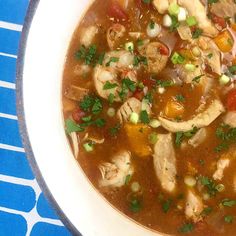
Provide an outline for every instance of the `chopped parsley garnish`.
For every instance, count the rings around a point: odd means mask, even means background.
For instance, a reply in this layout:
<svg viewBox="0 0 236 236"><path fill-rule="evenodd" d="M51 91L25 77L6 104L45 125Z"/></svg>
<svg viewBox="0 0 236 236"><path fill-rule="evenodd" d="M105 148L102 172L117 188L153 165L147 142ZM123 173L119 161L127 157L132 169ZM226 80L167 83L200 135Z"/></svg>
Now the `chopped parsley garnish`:
<svg viewBox="0 0 236 236"><path fill-rule="evenodd" d="M111 64L112 63L118 62L119 60L119 58L115 57L111 57L107 63L106 62L106 66L109 67Z"/></svg>
<svg viewBox="0 0 236 236"><path fill-rule="evenodd" d="M199 38L202 34L203 32L203 30L199 28L196 28L192 33L192 38L195 39Z"/></svg>
<svg viewBox="0 0 236 236"><path fill-rule="evenodd" d="M97 97L94 101L92 108L92 113L96 115L100 113L101 112L103 107L100 99L98 98Z"/></svg>
<svg viewBox="0 0 236 236"><path fill-rule="evenodd" d="M158 86L159 86L163 88L168 87L170 87L174 85L174 82L171 80L156 80L157 87Z"/></svg>
<svg viewBox="0 0 236 236"><path fill-rule="evenodd" d="M192 223L186 223L180 227L179 230L180 233L190 233L192 230L193 232L194 226Z"/></svg>
<svg viewBox="0 0 236 236"><path fill-rule="evenodd" d="M141 111L140 116L140 121L145 124L146 124L150 123L150 119L148 114L146 110L142 110L144 111Z"/></svg>
<svg viewBox="0 0 236 236"><path fill-rule="evenodd" d="M104 84L103 89L104 90L108 90L116 88L116 87L119 85L115 83L111 83L108 81Z"/></svg>
<svg viewBox="0 0 236 236"><path fill-rule="evenodd" d="M229 224L233 223L233 216L229 215L228 215L224 217L224 221Z"/></svg>
<svg viewBox="0 0 236 236"><path fill-rule="evenodd" d="M177 97L175 97L178 102L185 102L185 97L183 95L179 94L177 95L175 96Z"/></svg>
<svg viewBox="0 0 236 236"><path fill-rule="evenodd" d="M103 53L99 55L98 60L98 64L102 65L104 60L105 54L106 53Z"/></svg>
<svg viewBox="0 0 236 236"><path fill-rule="evenodd" d="M205 75L198 75L200 76L196 76L196 77L192 79L192 82L199 83L200 81L200 79Z"/></svg>
<svg viewBox="0 0 236 236"><path fill-rule="evenodd" d="M236 70L236 65L234 65L229 67L228 68L228 69L231 74L235 74Z"/></svg>
<svg viewBox="0 0 236 236"><path fill-rule="evenodd" d="M84 130L85 129L76 123L71 119L67 119L65 122L66 129L66 133L69 134L73 132L83 132Z"/></svg>
<svg viewBox="0 0 236 236"><path fill-rule="evenodd" d="M172 23L170 27L170 31L173 32L177 30L177 29L180 25L180 24L177 17L174 15L169 16L171 17Z"/></svg>
<svg viewBox="0 0 236 236"><path fill-rule="evenodd" d="M210 59L213 57L213 53L210 53L206 56Z"/></svg>
<svg viewBox="0 0 236 236"><path fill-rule="evenodd" d="M142 0L142 2L146 4L150 4L151 0Z"/></svg>
<svg viewBox="0 0 236 236"><path fill-rule="evenodd" d="M193 129L187 132L177 132L176 134L175 143L177 147L180 147L182 142L183 142L184 138L188 138L188 139L192 137L197 133L198 129L199 128L194 127Z"/></svg>
<svg viewBox="0 0 236 236"><path fill-rule="evenodd" d="M225 200L221 200L223 201L221 202L223 206L230 207L234 207L232 206L236 205L236 200L224 199Z"/></svg>
<svg viewBox="0 0 236 236"><path fill-rule="evenodd" d="M134 56L134 60L133 65L136 67L140 65L141 64L146 65L147 67L148 63L147 58L142 56Z"/></svg>
<svg viewBox="0 0 236 236"><path fill-rule="evenodd" d="M167 200L162 202L162 210L165 212L163 213L167 213L169 211L172 204L172 200L170 199Z"/></svg>
<svg viewBox="0 0 236 236"><path fill-rule="evenodd" d="M152 19L149 24L150 29L154 29L155 27L155 23Z"/></svg>
<svg viewBox="0 0 236 236"><path fill-rule="evenodd" d="M136 213L140 211L142 207L141 204L140 200L136 199L133 199L130 203L130 210L134 213Z"/></svg>
<svg viewBox="0 0 236 236"><path fill-rule="evenodd" d="M144 45L144 41L140 39L138 39L137 42L137 46L143 46Z"/></svg>
<svg viewBox="0 0 236 236"><path fill-rule="evenodd" d="M77 51L75 55L76 59L84 61L86 65L92 65L90 64L95 63L97 49L96 45L92 45L87 49L83 44L78 51Z"/></svg>
<svg viewBox="0 0 236 236"><path fill-rule="evenodd" d="M223 150L227 150L231 144L235 143L236 139L236 128L231 128L230 126L223 124L221 126L217 128L216 133L217 138L218 138L222 141L215 149L216 152L221 152Z"/></svg>
<svg viewBox="0 0 236 236"><path fill-rule="evenodd" d="M100 113L101 112L103 107L102 104L101 100L97 97L92 96L90 95L86 95L80 103L80 105L79 103L81 109L86 112L90 112L90 111L94 114L96 115Z"/></svg>
<svg viewBox="0 0 236 236"><path fill-rule="evenodd" d="M205 207L201 213L202 216L206 216L210 214L213 210L211 207L206 207L206 209Z"/></svg>
<svg viewBox="0 0 236 236"><path fill-rule="evenodd" d="M126 176L125 181L125 185L128 185L129 184L131 179L131 175L130 174Z"/></svg>
<svg viewBox="0 0 236 236"><path fill-rule="evenodd" d="M119 92L119 96L123 102L125 100L127 96L129 91L134 92L135 92L137 86L136 83L128 78L124 78L121 83L121 90Z"/></svg>
<svg viewBox="0 0 236 236"><path fill-rule="evenodd" d="M220 0L208 0L208 4L211 4L216 3Z"/></svg>
<svg viewBox="0 0 236 236"><path fill-rule="evenodd" d="M200 176L199 179L201 184L205 187L206 187L207 190L210 196L215 196L218 191L216 187L217 185L213 180L205 176Z"/></svg>
<svg viewBox="0 0 236 236"><path fill-rule="evenodd" d="M111 136L116 136L120 130L121 126L120 124L116 124L115 126L109 129L109 132Z"/></svg>
<svg viewBox="0 0 236 236"><path fill-rule="evenodd" d="M115 96L114 94L110 93L108 97L108 101L110 105L114 102Z"/></svg>

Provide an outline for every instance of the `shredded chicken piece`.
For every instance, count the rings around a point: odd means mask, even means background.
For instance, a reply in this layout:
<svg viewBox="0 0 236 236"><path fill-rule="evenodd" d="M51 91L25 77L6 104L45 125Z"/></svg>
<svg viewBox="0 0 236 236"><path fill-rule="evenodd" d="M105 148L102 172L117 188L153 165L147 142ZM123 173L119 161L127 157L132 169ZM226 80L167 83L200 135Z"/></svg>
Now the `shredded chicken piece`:
<svg viewBox="0 0 236 236"><path fill-rule="evenodd" d="M110 49L114 49L114 47L118 40L123 37L126 31L125 27L123 25L119 24L115 24L113 25L108 29L107 34L107 41Z"/></svg>
<svg viewBox="0 0 236 236"><path fill-rule="evenodd" d="M223 119L224 123L228 125L233 128L236 128L236 112L234 111L229 111L224 117Z"/></svg>
<svg viewBox="0 0 236 236"><path fill-rule="evenodd" d="M207 132L206 128L201 128L193 137L188 140L188 144L189 144L195 148L197 147L205 141L207 136Z"/></svg>
<svg viewBox="0 0 236 236"><path fill-rule="evenodd" d="M221 73L221 53L216 45L212 39L208 37L200 37L198 41L198 45L203 49L203 55L206 62L206 64L207 64L211 67L212 71L220 75Z"/></svg>
<svg viewBox="0 0 236 236"><path fill-rule="evenodd" d="M204 208L204 206L202 200L197 194L192 191L194 190L188 190L187 197L186 201L185 214L187 218L193 220L195 223L201 220L202 219L201 214Z"/></svg>
<svg viewBox="0 0 236 236"><path fill-rule="evenodd" d="M205 7L201 2L200 0L178 0L178 3L187 10L190 16L195 16L197 21L198 21L198 26L203 30L203 34L207 36L213 37L217 36L218 32L218 31L213 24L209 19L207 16L207 12Z"/></svg>
<svg viewBox="0 0 236 236"><path fill-rule="evenodd" d="M191 43L193 42L192 33L190 27L186 24L184 23L180 25L177 29L179 35L181 39L187 41Z"/></svg>
<svg viewBox="0 0 236 236"><path fill-rule="evenodd" d="M129 120L131 114L134 112L138 114L140 114L140 113L142 109L142 103L137 99L133 97L131 98L130 98L121 106L117 112L117 116L121 123L126 122ZM151 112L150 107L146 107L147 109L148 115Z"/></svg>
<svg viewBox="0 0 236 236"><path fill-rule="evenodd" d="M70 85L66 90L64 95L68 98L75 101L81 101L84 97L85 96L89 94L89 89L82 88L74 85Z"/></svg>
<svg viewBox="0 0 236 236"><path fill-rule="evenodd" d="M80 40L81 44L85 46L85 47L89 47L92 43L95 37L98 32L98 27L96 26L90 26L87 28L83 29L83 31L82 31Z"/></svg>
<svg viewBox="0 0 236 236"><path fill-rule="evenodd" d="M125 183L126 177L128 176L132 176L134 170L131 164L131 156L130 152L126 151L120 151L120 152L114 155L111 162L106 162L101 164L99 167L102 177L99 182L100 187L122 187Z"/></svg>
<svg viewBox="0 0 236 236"><path fill-rule="evenodd" d="M216 15L223 18L227 18L228 17L233 18L235 17L236 9L236 5L234 0L221 0L217 2L213 4L212 4L211 8L211 12Z"/></svg>
<svg viewBox="0 0 236 236"><path fill-rule="evenodd" d="M229 165L230 164L230 160L228 159L219 159L217 162L217 170L214 172L213 177L214 180L222 180L222 178L224 177L224 173L225 167L226 169Z"/></svg>
<svg viewBox="0 0 236 236"><path fill-rule="evenodd" d="M153 162L154 160L154 168L157 176L161 183L162 188L166 191L168 192L172 192L175 190L176 186L176 176L177 172L176 167L176 161L175 152L172 139L172 135L170 134L159 134L158 136L158 140L154 147Z"/></svg>
<svg viewBox="0 0 236 236"><path fill-rule="evenodd" d="M162 126L167 130L171 132L186 132L194 128L194 127L198 128L202 128L207 126L210 124L219 116L225 111L223 104L218 100L214 100L207 109L203 112L197 115L192 119L187 121L180 122L172 121L162 117L159 117L159 120Z"/></svg>

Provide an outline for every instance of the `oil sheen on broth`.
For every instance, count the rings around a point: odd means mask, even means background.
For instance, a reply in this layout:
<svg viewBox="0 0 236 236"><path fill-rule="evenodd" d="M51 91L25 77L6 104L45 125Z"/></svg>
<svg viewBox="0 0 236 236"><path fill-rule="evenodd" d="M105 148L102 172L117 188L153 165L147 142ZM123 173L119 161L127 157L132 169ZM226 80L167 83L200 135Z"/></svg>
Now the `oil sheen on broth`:
<svg viewBox="0 0 236 236"><path fill-rule="evenodd" d="M76 30L71 43L65 67L63 85L63 111L65 119L65 129L75 156L90 180L103 195L118 209L141 224L163 233L174 235L204 235L208 236L229 235L236 235L236 90L235 86L236 70L235 44L236 24L236 4L234 0L210 0L206 1L194 0L95 0Z"/></svg>

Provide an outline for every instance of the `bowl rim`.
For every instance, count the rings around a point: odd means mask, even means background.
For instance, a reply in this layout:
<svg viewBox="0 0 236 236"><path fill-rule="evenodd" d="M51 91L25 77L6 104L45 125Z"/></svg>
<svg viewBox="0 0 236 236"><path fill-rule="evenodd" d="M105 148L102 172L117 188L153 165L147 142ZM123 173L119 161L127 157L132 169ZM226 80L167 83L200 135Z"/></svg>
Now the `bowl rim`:
<svg viewBox="0 0 236 236"><path fill-rule="evenodd" d="M23 91L24 75L23 77L24 71L24 67L25 55L27 44L28 37L33 19L38 7L40 0L31 0L28 7L25 18L23 28L21 33L21 37L19 45L17 61L16 68L16 107L18 119L20 136L23 143L24 148L26 156L37 182L40 187L46 198L49 202L51 206L55 211L57 215L64 225L70 232L73 236L74 235L82 236L78 229L73 225L69 219L62 210L49 189L44 178L43 177L38 165L32 149L31 144L29 137L27 128L26 123L24 108L24 101L23 99L24 95Z"/></svg>

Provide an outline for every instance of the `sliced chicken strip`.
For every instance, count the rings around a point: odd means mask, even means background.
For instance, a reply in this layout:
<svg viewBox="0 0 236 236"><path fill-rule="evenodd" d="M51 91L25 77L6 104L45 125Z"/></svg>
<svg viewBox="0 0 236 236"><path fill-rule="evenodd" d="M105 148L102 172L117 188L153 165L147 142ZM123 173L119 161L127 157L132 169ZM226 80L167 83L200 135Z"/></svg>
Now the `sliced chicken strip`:
<svg viewBox="0 0 236 236"><path fill-rule="evenodd" d="M211 12L216 15L220 17L225 18L229 17L233 18L235 17L236 9L236 5L234 0L221 0L217 2L213 4L212 4L211 8Z"/></svg>
<svg viewBox="0 0 236 236"><path fill-rule="evenodd" d="M198 41L198 45L203 49L203 55L206 62L206 64L207 64L211 67L212 71L220 75L221 73L221 53L216 45L212 39L208 37L200 37Z"/></svg>
<svg viewBox="0 0 236 236"><path fill-rule="evenodd" d="M188 144L189 144L195 148L197 147L204 142L207 136L207 132L206 128L201 128L193 137L188 140Z"/></svg>
<svg viewBox="0 0 236 236"><path fill-rule="evenodd" d="M89 26L89 27L82 30L80 41L82 45L86 46L84 47L88 47L92 44L96 34L98 33L98 27L96 26Z"/></svg>
<svg viewBox="0 0 236 236"><path fill-rule="evenodd" d="M123 37L126 31L125 27L123 25L119 24L115 24L113 25L108 29L107 34L107 42L108 44L110 49L114 49L114 47L119 39Z"/></svg>
<svg viewBox="0 0 236 236"><path fill-rule="evenodd" d="M89 94L89 89L79 87L74 85L70 85L66 90L64 95L68 98L75 101L81 101L84 97L85 96Z"/></svg>
<svg viewBox="0 0 236 236"><path fill-rule="evenodd" d="M108 162L102 163L99 167L102 177L99 182L100 187L122 187L125 183L126 177L133 174L134 170L131 164L131 156L130 152L126 151L121 151L114 155L111 162L112 163Z"/></svg>
<svg viewBox="0 0 236 236"><path fill-rule="evenodd" d="M121 106L117 112L117 116L121 123L126 122L129 120L131 114L134 112L138 114L140 114L140 113L142 109L142 102L141 102L137 99L133 97L131 98L130 98ZM148 113L149 114L151 110L150 107L147 106L146 108Z"/></svg>
<svg viewBox="0 0 236 236"><path fill-rule="evenodd" d="M217 36L218 32L218 31L214 26L207 16L207 12L205 7L201 2L200 0L191 0L193 1L187 0L178 0L178 3L187 10L190 16L195 16L197 21L198 21L198 25L203 31L204 35L208 36L213 37Z"/></svg>
<svg viewBox="0 0 236 236"><path fill-rule="evenodd" d="M204 206L202 200L197 194L192 191L194 190L188 190L185 209L185 214L187 218L193 220L195 223L201 220L201 214L204 208Z"/></svg>
<svg viewBox="0 0 236 236"><path fill-rule="evenodd" d="M175 190L176 186L176 176L177 172L176 167L176 161L175 152L172 139L172 135L170 134L159 134L158 136L158 140L154 147L153 162L154 160L154 169L163 189L168 192L172 192Z"/></svg>
<svg viewBox="0 0 236 236"><path fill-rule="evenodd" d="M227 113L224 117L223 119L224 123L228 125L233 128L236 128L236 112L234 111L229 111L231 112L227 112Z"/></svg>
<svg viewBox="0 0 236 236"><path fill-rule="evenodd" d="M224 177L224 173L225 167L226 169L229 165L230 164L230 160L228 159L219 159L217 162L217 170L214 172L213 177L214 180L222 180L222 178Z"/></svg>
<svg viewBox="0 0 236 236"><path fill-rule="evenodd" d="M225 109L222 103L218 100L214 100L207 109L203 112L197 115L192 119L187 121L179 122L172 121L162 117L159 117L159 120L162 126L167 130L171 132L186 132L193 129L194 127L198 128L202 128L207 126L210 124L219 116L225 111Z"/></svg>

